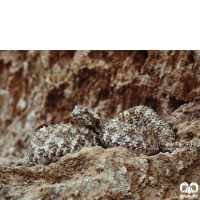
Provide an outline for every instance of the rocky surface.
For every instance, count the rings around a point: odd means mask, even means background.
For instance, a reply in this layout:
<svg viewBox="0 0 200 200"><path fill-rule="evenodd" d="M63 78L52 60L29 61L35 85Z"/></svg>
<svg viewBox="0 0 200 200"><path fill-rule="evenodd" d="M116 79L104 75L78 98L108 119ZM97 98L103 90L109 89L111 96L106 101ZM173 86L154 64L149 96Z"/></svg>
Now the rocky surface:
<svg viewBox="0 0 200 200"><path fill-rule="evenodd" d="M185 104L181 106L174 112L172 114L167 120L169 125L171 126L176 134L177 138L178 138L181 140L191 141L192 140L198 138L200 138L200 97L198 97L194 99L194 101L187 104Z"/></svg>
<svg viewBox="0 0 200 200"><path fill-rule="evenodd" d="M106 150L101 147L85 147L80 152L73 154L68 154L60 159L57 163L53 163L48 166L38 165L31 167L23 166L18 166L14 163L9 166L0 166L1 178L0 189L0 195L6 199L53 199L102 199L151 199L178 199L180 194L179 189L180 182L199 182L200 175L199 170L200 161L199 156L195 151L177 150L171 154L167 153L160 153L154 156L137 155L124 148L118 147L106 149Z"/></svg>
<svg viewBox="0 0 200 200"><path fill-rule="evenodd" d="M200 82L200 51L195 51L0 51L0 58L0 184L0 199L109 199L180 199L180 183L185 182L190 183L195 182L200 185L199 158L199 153L194 150L179 149L171 153L160 153L152 156L138 155L130 152L126 149L118 147L107 149L100 147L87 147L74 154L68 154L56 162L46 166L39 165L32 167L28 167L25 158L28 141L32 132L45 125L70 122L70 115L75 105L87 106L99 114L103 121L107 121L115 116L120 112L136 105L147 105L156 111L172 128L176 135L176 141L190 141L199 144L200 116Z"/></svg>

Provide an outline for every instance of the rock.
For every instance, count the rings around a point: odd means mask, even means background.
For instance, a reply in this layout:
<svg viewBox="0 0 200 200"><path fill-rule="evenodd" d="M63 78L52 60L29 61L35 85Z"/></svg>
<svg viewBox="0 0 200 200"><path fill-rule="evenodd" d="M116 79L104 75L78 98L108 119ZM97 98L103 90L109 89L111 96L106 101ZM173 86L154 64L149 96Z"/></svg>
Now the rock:
<svg viewBox="0 0 200 200"><path fill-rule="evenodd" d="M33 131L42 126L70 122L70 115L76 104L86 106L98 113L101 119L105 122L115 117L119 113L132 107L140 105L145 105L150 107L164 119L170 116L171 113L182 105L191 101L200 95L199 82L200 71L198 70L200 53L199 51L0 51L0 135L1 139L0 146L0 156L5 157L11 155L19 157L24 157L30 135ZM14 151L8 149L12 147Z"/></svg>
<svg viewBox="0 0 200 200"><path fill-rule="evenodd" d="M67 154L58 161L47 166L37 165L33 167L29 167L25 165L19 166L0 166L0 189L0 195L6 199L81 199L157 199L155 198L164 199L178 199L180 194L179 186L183 182L199 182L200 173L198 169L200 162L198 153L193 150L177 150L171 154L167 153L160 153L153 156L137 155L124 148L119 147L104 149L101 147L85 147L80 152L73 154Z"/></svg>
<svg viewBox="0 0 200 200"><path fill-rule="evenodd" d="M199 152L195 150L178 149L170 153L160 153L150 156L141 154L137 155L124 148L119 147L104 149L100 147L87 147L76 153L65 155L47 166L37 165L33 167L29 167L25 160L28 141L32 132L42 127L62 123L69 123L72 110L77 105L88 106L88 108L99 114L100 118L105 122L115 117L121 112L135 106L142 105L150 107L165 121L170 125L176 135L176 141L199 143L200 136L199 119L200 73L199 69L200 61L200 51L0 51L0 179L0 199L127 199L181 199L180 184L184 182L200 184L199 159Z"/></svg>
<svg viewBox="0 0 200 200"><path fill-rule="evenodd" d="M171 126L179 139L188 141L195 138L200 138L200 97L196 97L193 102L188 103L181 106L170 115L167 120L169 125Z"/></svg>

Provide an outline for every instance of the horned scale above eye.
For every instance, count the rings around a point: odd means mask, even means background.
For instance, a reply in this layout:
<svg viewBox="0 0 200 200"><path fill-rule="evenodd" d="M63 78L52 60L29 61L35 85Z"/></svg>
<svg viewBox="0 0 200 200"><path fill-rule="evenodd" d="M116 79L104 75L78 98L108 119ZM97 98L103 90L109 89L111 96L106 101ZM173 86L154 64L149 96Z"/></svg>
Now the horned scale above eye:
<svg viewBox="0 0 200 200"><path fill-rule="evenodd" d="M112 119L106 123L103 123L95 112L91 111L86 107L81 110L77 105L70 116L74 124L60 124L41 128L32 134L27 151L28 162L30 166L38 164L46 165L54 161L54 158L62 156L68 153L75 153L79 151L84 147L96 146L100 145L105 148L117 147L118 146L124 147L137 154L142 153L146 155L151 155L160 152L171 152L176 149L185 147L189 149L195 149L200 147L188 142L183 144L175 141L175 135L169 125L160 119L160 117L149 107L141 105L126 110L119 114L116 118Z"/></svg>

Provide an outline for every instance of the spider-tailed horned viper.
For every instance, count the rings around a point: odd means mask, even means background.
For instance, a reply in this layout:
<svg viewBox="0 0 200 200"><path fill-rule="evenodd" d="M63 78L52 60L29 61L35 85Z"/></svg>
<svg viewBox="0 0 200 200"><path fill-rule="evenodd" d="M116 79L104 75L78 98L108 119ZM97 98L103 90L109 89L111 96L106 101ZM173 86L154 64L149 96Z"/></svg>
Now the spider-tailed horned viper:
<svg viewBox="0 0 200 200"><path fill-rule="evenodd" d="M142 105L136 106L122 112L116 118L112 119L106 123L103 123L98 115L86 107L81 110L77 105L70 116L74 124L59 124L41 128L31 135L27 152L28 164L31 166L39 164L47 165L55 161L56 158L67 154L68 153L74 153L80 151L82 147L100 146L107 148L120 146L124 147L137 154L142 153L146 155L151 155L160 152L171 152L176 149L184 147L190 149L200 147L196 145L188 142L184 143L175 142L175 135L170 126L160 119L160 118L151 108Z"/></svg>

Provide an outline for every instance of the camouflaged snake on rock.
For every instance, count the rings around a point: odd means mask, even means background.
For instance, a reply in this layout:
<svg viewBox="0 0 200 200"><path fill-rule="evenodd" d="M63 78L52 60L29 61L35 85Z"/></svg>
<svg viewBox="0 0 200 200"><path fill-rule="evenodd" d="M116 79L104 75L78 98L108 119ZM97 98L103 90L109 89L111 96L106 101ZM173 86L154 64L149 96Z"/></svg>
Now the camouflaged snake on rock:
<svg viewBox="0 0 200 200"><path fill-rule="evenodd" d="M27 154L28 164L31 166L39 164L46 165L56 160L55 158L66 155L68 153L75 153L79 151L84 147L99 146L106 148L118 147L118 146L126 148L138 155L142 153L146 155L152 155L161 152L171 152L178 148L183 148L194 149L199 148L199 146L188 142L184 143L175 142L175 134L168 124L163 121L152 109L142 105L133 107L118 114L116 118L112 119L106 123L102 122L99 116L95 112L91 111L86 107L81 110L77 105L70 116L74 124L58 124L41 128L32 134L29 143Z"/></svg>

